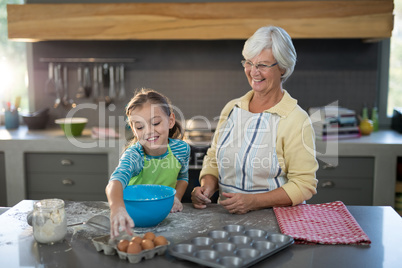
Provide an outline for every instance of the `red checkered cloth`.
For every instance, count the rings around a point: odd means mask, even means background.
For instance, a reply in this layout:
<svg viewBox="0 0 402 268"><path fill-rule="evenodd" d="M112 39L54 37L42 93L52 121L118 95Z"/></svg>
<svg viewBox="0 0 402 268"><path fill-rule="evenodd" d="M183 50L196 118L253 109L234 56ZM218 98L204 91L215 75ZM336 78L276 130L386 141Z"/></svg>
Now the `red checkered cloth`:
<svg viewBox="0 0 402 268"><path fill-rule="evenodd" d="M280 228L282 233L293 237L296 244L350 244L369 245L371 241L351 214L342 201L320 204L305 204L292 207L274 207L274 211Z"/></svg>

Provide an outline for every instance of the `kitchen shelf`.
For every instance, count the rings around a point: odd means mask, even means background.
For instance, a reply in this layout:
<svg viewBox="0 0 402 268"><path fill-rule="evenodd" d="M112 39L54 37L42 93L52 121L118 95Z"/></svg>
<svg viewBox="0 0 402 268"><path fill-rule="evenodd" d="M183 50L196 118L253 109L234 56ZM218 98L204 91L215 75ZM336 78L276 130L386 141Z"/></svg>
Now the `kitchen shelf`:
<svg viewBox="0 0 402 268"><path fill-rule="evenodd" d="M278 1L256 2L208 2L186 3L108 3L74 4L37 4L7 5L8 21L8 38L21 41L66 40L191 40L236 39L248 39L259 27L267 25L275 25L285 28L292 38L357 38L374 40L391 37L393 26L393 11L394 5L392 0L343 0L339 1Z"/></svg>

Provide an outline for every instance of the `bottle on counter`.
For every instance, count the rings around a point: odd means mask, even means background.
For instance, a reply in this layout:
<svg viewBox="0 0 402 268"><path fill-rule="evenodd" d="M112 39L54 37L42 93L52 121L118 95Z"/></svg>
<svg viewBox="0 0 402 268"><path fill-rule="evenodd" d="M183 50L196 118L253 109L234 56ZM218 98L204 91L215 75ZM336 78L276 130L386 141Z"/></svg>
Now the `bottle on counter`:
<svg viewBox="0 0 402 268"><path fill-rule="evenodd" d="M63 240L67 232L67 222L66 218L64 205L64 201L60 199L45 199L35 202L34 207L32 220L33 232L34 237L37 242L45 244L53 244L59 242Z"/></svg>
<svg viewBox="0 0 402 268"><path fill-rule="evenodd" d="M362 111L362 118L361 118L362 120L369 119L368 114L368 109L366 104L364 104Z"/></svg>
<svg viewBox="0 0 402 268"><path fill-rule="evenodd" d="M376 106L374 106L372 110L372 119L371 119L373 123L373 131L378 131L379 129L378 112L378 110Z"/></svg>
<svg viewBox="0 0 402 268"><path fill-rule="evenodd" d="M362 111L362 115L360 119L359 128L361 135L369 135L372 133L373 129L373 124L368 115L368 109L366 104L365 103Z"/></svg>

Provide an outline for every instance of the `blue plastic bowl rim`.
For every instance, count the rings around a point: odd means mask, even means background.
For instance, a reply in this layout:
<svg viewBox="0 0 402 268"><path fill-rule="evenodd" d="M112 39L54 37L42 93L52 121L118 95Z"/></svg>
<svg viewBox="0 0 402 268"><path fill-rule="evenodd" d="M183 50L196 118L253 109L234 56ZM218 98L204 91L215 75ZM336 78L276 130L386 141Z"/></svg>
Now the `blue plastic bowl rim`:
<svg viewBox="0 0 402 268"><path fill-rule="evenodd" d="M123 200L126 201L137 202L141 202L156 201L163 200L169 198L170 198L176 194L176 190L174 188L167 186L163 185L145 184L141 184L139 185L135 185L127 186L126 189L129 187L133 188L136 187L140 188L151 187L157 187L164 188L168 190L171 190L171 193L166 193L166 195L156 199L151 198L151 199L146 198L148 199L143 198L139 199L135 197L129 198L125 197L124 194L124 190L123 193Z"/></svg>

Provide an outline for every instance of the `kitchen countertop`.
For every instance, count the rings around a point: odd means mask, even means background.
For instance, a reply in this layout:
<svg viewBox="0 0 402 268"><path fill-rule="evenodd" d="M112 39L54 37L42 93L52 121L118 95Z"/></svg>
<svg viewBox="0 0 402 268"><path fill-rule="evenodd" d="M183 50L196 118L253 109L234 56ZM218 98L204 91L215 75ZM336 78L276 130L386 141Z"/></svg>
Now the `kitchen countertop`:
<svg viewBox="0 0 402 268"><path fill-rule="evenodd" d="M11 143L16 141L20 142L39 141L44 140L51 143L60 143L61 149L71 149L71 144L76 146L82 145L82 148L89 149L98 148L102 148L102 144L106 144L112 142L116 144L123 142L123 148L126 141L124 138L119 139L112 138L110 139L93 139L91 136L91 129L87 128L84 129L81 136L67 138L64 133L60 127L49 128L42 130L29 130L25 124L16 129L8 130L3 126L0 126L0 141L2 141ZM75 139L77 142L73 143Z"/></svg>
<svg viewBox="0 0 402 268"><path fill-rule="evenodd" d="M26 125L22 125L17 129L11 130L7 130L4 126L0 126L0 140L37 140L44 139L65 138L63 132L60 128L56 126L52 128L48 128L43 130L29 130ZM376 132L371 133L371 135L363 136L359 138L344 139L340 139L339 142L341 144L355 144L378 145L402 145L402 134L397 132L393 130L388 129L386 130L380 130ZM77 138L84 141L88 141L92 140L91 135L91 129L87 128L83 131L83 136ZM322 144L326 142L317 141L317 144Z"/></svg>
<svg viewBox="0 0 402 268"><path fill-rule="evenodd" d="M402 219L391 207L349 206L347 208L355 218L372 242L370 246L344 245L293 245L256 264L254 267L355 267L398 267L402 260L402 248L400 244L402 240ZM105 235L105 233L84 225L69 227L67 235L63 242L52 246L38 244L34 239L32 233L32 227L26 224L26 215L32 208L34 201L30 200L24 200L0 216L0 267L133 267L129 262L119 259L118 255L106 256L101 252L97 252L91 241L94 237ZM279 232L277 221L272 209L254 211L244 215L236 215L228 214L220 205L212 204L206 209L202 210L194 209L191 204L184 204L184 212L171 214L158 226L150 228L136 228L135 231L140 234L151 231L159 235L164 235L173 244L197 235L204 235L209 229L219 228L229 224L241 224L264 229L270 232ZM83 221L96 214L108 215L109 211L107 203L103 202L66 202L67 224ZM167 253L162 256L157 256L150 260L143 260L134 267L195 267L193 263L177 259Z"/></svg>
<svg viewBox="0 0 402 268"><path fill-rule="evenodd" d="M25 193L24 153L29 152L95 153L104 153L108 154L108 167L110 175L118 164L119 157L125 145L126 141L124 137L117 139L95 139L91 138L91 129L85 129L82 136L71 139L67 139L60 128L54 128L42 130L28 130L26 126L22 125L17 130L6 130L4 126L0 126L0 152L4 152L6 161L7 198L9 206L15 205L21 200L26 198ZM397 157L402 157L402 134L392 130L381 130L368 136L363 136L360 138L326 142L316 141L317 155L317 159L336 158L339 156L354 157L375 157L373 197L373 205L382 206L394 206L395 200L395 190Z"/></svg>

